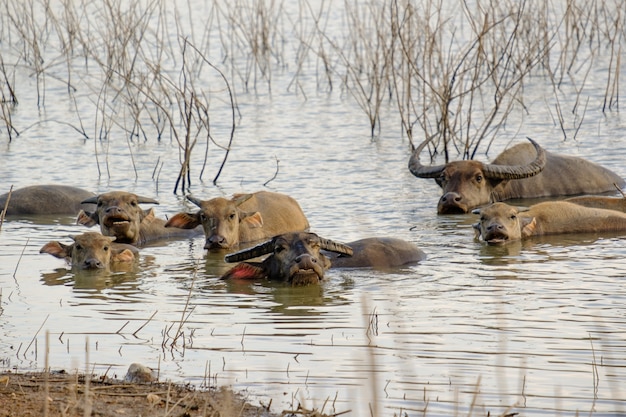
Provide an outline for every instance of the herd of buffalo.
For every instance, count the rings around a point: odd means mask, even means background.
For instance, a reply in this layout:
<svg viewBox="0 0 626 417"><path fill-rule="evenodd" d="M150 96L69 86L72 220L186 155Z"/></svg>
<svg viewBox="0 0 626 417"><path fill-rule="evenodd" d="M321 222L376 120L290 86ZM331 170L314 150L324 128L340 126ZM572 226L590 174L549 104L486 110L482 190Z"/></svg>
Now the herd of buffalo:
<svg viewBox="0 0 626 417"><path fill-rule="evenodd" d="M297 201L286 195L266 191L202 200L186 197L200 209L193 213L179 212L166 220L156 217L154 209L139 206L159 203L155 200L119 190L96 195L78 188L62 185L36 185L15 190L0 196L0 219L26 215L52 214L77 215L77 223L88 227L99 225L100 232L87 232L73 236L70 244L53 241L44 245L39 252L68 260L75 269L108 269L112 264L133 262L137 259L140 247L152 241L175 238L189 238L205 234L205 250L226 251L225 262L238 262L222 279L259 279L278 280L298 285L320 282L329 268L349 268L362 267L389 268L422 261L426 256L415 244L396 238L372 237L345 244L326 239L309 231L309 222ZM421 165L420 155L428 145L427 140L415 149L408 163L409 171L419 178L434 178L444 191L436 207L439 214L476 213L480 218L474 226L476 237L490 244L500 244L539 235L567 233L594 233L626 231L626 198L601 195L624 186L624 179L608 169L581 158L552 154L530 139L530 143L519 144L505 151L488 164L472 160L460 160L437 166ZM560 197L569 198L539 203L524 209L500 202L508 199ZM262 260L250 261L264 256Z"/></svg>

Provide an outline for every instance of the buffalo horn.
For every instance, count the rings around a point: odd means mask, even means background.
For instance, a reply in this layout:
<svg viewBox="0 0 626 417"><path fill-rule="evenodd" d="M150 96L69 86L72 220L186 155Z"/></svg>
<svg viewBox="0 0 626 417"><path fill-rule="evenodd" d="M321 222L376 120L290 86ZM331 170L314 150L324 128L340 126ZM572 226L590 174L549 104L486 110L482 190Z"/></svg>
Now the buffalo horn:
<svg viewBox="0 0 626 417"><path fill-rule="evenodd" d="M333 252L350 256L352 256L353 252L352 248L346 245L329 240L331 239L320 238L320 245L322 249Z"/></svg>
<svg viewBox="0 0 626 417"><path fill-rule="evenodd" d="M136 196L137 198L138 203L146 204L150 203L151 204L159 204L159 202L151 198L140 196ZM99 196L94 196L89 198L82 201L81 200L81 204L97 204Z"/></svg>
<svg viewBox="0 0 626 417"><path fill-rule="evenodd" d="M422 165L419 158L421 153L431 139L430 138L423 141L415 150L411 156L408 165L410 172L415 176L421 178L438 178L444 170L445 165L440 165L426 166Z"/></svg>
<svg viewBox="0 0 626 417"><path fill-rule="evenodd" d="M151 198L141 196L137 196L137 199L138 203L145 204L159 204L159 202L158 201Z"/></svg>
<svg viewBox="0 0 626 417"><path fill-rule="evenodd" d="M187 200L188 200L194 204L199 207L201 207L201 200L195 198L195 197L188 195L186 196Z"/></svg>
<svg viewBox="0 0 626 417"><path fill-rule="evenodd" d="M242 204L254 196L254 194L249 193L247 194L238 194L234 196L233 197L233 202L234 202L236 206L238 206Z"/></svg>
<svg viewBox="0 0 626 417"><path fill-rule="evenodd" d="M81 204L97 204L98 200L98 196L95 196L91 197L82 201L81 200Z"/></svg>
<svg viewBox="0 0 626 417"><path fill-rule="evenodd" d="M274 248L274 239L271 239L253 247L242 250L225 256L225 262L231 263L234 262L238 262L246 260L264 255L273 252Z"/></svg>
<svg viewBox="0 0 626 417"><path fill-rule="evenodd" d="M488 178L507 180L527 178L539 174L544 169L546 162L546 154L544 149L531 138L527 138L535 148L537 155L534 161L526 165L501 165L485 164L483 170L485 174Z"/></svg>

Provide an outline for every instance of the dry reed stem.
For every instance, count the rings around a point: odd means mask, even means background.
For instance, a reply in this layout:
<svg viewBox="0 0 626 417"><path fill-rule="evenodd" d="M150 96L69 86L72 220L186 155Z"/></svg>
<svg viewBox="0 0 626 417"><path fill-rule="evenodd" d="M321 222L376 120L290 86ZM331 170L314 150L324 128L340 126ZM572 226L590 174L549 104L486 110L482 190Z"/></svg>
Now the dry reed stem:
<svg viewBox="0 0 626 417"><path fill-rule="evenodd" d="M0 232L2 228L2 227L8 208L12 194L13 189L13 185L11 185L3 208L1 212L0 213Z"/></svg>
<svg viewBox="0 0 626 417"><path fill-rule="evenodd" d="M34 74L38 106L45 106L50 81L61 82L72 95L82 81L80 63L91 72L86 84L98 98L90 109L76 109L79 127L64 122L86 138L83 120L95 117L94 130L102 149L96 143L94 152L99 171L103 151L106 174L110 176L108 144L120 130L126 133L131 160L137 177L141 168L135 165L131 144L137 138L161 140L167 131L179 144L181 169L178 180L184 194L191 182L193 143L204 135L206 139L201 177L206 166L209 143L216 143L208 118L215 117L215 107L208 108L212 95L201 88L207 82L202 70L207 64L214 68L227 86L233 123L227 146L216 145L226 152L213 182L217 183L233 143L235 99L236 91L259 92L261 85L271 94L276 74L287 74L291 80L286 89L307 98L307 71L314 70L315 89L348 93L367 117L371 136L381 133L381 108L395 105L401 127L412 147L415 136L434 137L433 147L447 156L454 150L467 158L474 157L482 140L492 142L513 111L526 111L524 86L530 76L548 76L554 85L551 100L567 108L568 94L560 88L569 80L576 86L575 114L570 115L557 107L562 128L566 133L572 117L574 137L584 123L586 109L598 109L585 82L587 75L598 66L601 48L610 51L608 76L603 93L602 112L619 109L621 47L625 39L623 11L609 0L586 2L568 1L562 9L558 5L534 0L475 3L459 0L455 4L433 0L418 3L387 0L381 3L349 1L337 9L324 2L316 9L308 0L288 8L278 1L263 2L251 6L244 2L217 2L207 5L207 20L199 31L193 20L183 21L178 6L156 0L126 3L110 0L96 4L64 2L57 8L46 7L38 14L39 0L5 0L2 31L15 51L19 51L19 60ZM16 87L8 75L18 67L3 56L1 64L8 99L2 102L2 117L10 139L16 134L8 102L17 102ZM217 49L223 54L219 69L209 61ZM340 32L330 27L331 17L346 22ZM96 14L102 18L88 26L83 17ZM169 79L178 67L179 83ZM195 45L192 57L188 46Z"/></svg>

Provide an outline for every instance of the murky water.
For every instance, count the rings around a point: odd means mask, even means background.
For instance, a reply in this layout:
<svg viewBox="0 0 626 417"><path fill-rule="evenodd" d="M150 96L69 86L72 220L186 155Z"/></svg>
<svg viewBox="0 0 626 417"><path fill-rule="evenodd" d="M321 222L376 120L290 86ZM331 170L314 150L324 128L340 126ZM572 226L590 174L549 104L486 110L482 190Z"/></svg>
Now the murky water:
<svg viewBox="0 0 626 417"><path fill-rule="evenodd" d="M472 239L474 215L436 216L436 202L441 192L434 181L417 179L408 172L409 144L401 135L393 108L383 109L381 135L372 141L365 115L351 99L338 93L300 96L286 90L290 78L274 74L271 96L241 92L236 96L242 117L236 131L233 149L216 188L210 183L223 155L209 152L209 175L197 180L203 155L198 155L192 174L192 192L201 198L267 189L292 195L299 201L318 235L345 242L369 236L395 236L415 242L429 255L426 261L394 271L331 270L321 287L292 288L276 283L232 284L216 279L228 267L219 255L205 253L202 238L164 242L143 248L139 265L133 270L103 274L71 272L63 261L38 252L43 243L86 231L72 217L11 219L3 224L0 234L0 358L3 368L42 369L45 358L45 332L50 334L49 361L52 369L84 370L86 360L93 371L122 377L129 364L136 361L160 370L160 379L206 386L227 385L249 393L250 401L271 402L275 412L302 405L337 412L352 410L349 415L497 415L509 411L529 415L614 415L626 412L626 327L625 244L622 236L560 236L500 247L487 246ZM192 207L172 193L179 167L177 145L169 140L128 141L121 135L103 142L85 139L59 120L75 122L76 110L63 91L55 95L54 81L48 81L47 105L37 110L31 74L21 74L25 92L12 120L18 128L34 125L12 140L0 135L0 176L3 189L41 183L64 183L98 192L120 189L158 199L157 213L161 218ZM529 88L529 113L511 116L511 128L504 130L488 156L492 158L507 145L533 137L549 150L586 157L625 175L626 125L620 114L589 109L576 140L562 140L562 131L546 114L551 105L542 79ZM94 101L92 92L79 91L76 98L87 106ZM595 81L602 93L605 81L600 77ZM152 173L163 162L158 179ZM185 336L174 339L179 329Z"/></svg>

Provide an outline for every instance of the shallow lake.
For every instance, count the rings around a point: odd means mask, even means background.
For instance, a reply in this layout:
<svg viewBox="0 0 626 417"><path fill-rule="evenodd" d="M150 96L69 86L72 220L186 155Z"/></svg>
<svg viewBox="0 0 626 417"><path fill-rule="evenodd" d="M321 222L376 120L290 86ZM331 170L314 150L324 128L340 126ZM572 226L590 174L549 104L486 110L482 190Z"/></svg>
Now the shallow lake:
<svg viewBox="0 0 626 417"><path fill-rule="evenodd" d="M381 109L382 132L372 139L366 116L350 96L337 91L300 96L286 88L292 78L274 73L271 92L237 92L238 123L231 152L216 187L211 182L224 155L209 151L208 174L198 180L204 150L200 150L192 165L191 192L202 199L264 189L289 194L299 201L315 233L344 243L368 236L395 236L416 243L429 257L421 263L389 271L365 270L330 270L322 286L299 288L269 282L234 284L217 279L228 267L221 254L206 254L203 238L161 242L142 248L138 268L109 274L75 273L63 261L38 252L43 244L85 231L72 216L7 219L0 230L0 369L36 370L44 368L46 331L49 335L49 362L52 369L78 370L123 377L130 363L139 362L159 370L159 378L203 387L228 385L247 394L251 402L269 404L277 412L302 405L329 413L351 410L347 415L499 415L510 411L528 415L614 415L626 413L626 269L624 236L566 235L492 247L474 239L475 215L437 216L435 207L441 191L433 180L417 179L406 169L411 147L401 132L392 102ZM32 184L61 183L96 191L124 190L157 199L156 214L163 218L195 207L173 192L180 165L178 145L171 139L127 139L121 133L101 142L90 125L88 140L59 120L76 123L76 107L63 88L48 76L45 105L37 108L36 77L26 71L15 75L21 100L11 119L23 133L11 139L0 133L0 175L2 192ZM528 87L526 113L513 114L488 153L476 155L481 160L493 159L504 148L532 137L549 151L585 157L626 176L626 122L618 111L601 113L601 100L593 96L576 138L564 140L561 128L547 113L554 110L543 78ZM75 96L79 108L93 105L99 92L79 90ZM601 96L607 82L598 74L587 79L587 87Z"/></svg>

